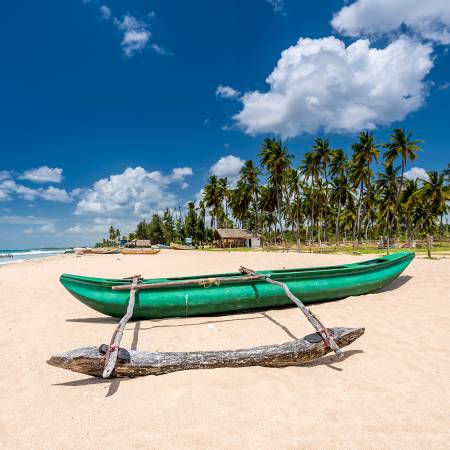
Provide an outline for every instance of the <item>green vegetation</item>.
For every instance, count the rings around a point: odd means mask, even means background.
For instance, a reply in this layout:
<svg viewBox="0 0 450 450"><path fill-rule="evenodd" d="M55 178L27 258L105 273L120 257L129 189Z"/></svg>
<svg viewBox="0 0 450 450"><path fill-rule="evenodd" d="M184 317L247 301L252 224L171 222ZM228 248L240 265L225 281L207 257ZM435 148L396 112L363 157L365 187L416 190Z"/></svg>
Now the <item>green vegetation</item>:
<svg viewBox="0 0 450 450"><path fill-rule="evenodd" d="M305 152L299 167L293 167L293 158L283 141L266 138L259 151L259 165L250 159L244 163L235 186L230 186L227 179L211 175L203 189L203 196L197 205L189 201L184 217L180 208L153 215L149 222L141 221L127 239L148 239L156 243L184 242L185 237L191 237L195 246L202 246L213 243L213 228L243 228L262 236L265 246L281 245L286 248L294 244L299 251L345 251L374 252L378 241L382 241L385 249L389 253L390 244L401 241L413 246L414 241L427 241L417 251L427 248L429 258L434 238L439 241L448 240L448 224L443 221L449 211L450 189L450 166L441 172L429 171L424 179L409 179L405 177L408 162L414 161L421 148L422 141L413 139L412 134L398 128L392 132L387 143L377 143L372 132L365 131L358 134L356 142L352 144L348 156L343 149L332 148L328 139L316 138L310 151ZM104 240L97 245L116 245L121 233L110 226L109 240ZM373 167L376 162L382 162L382 170L374 174Z"/></svg>
<svg viewBox="0 0 450 450"><path fill-rule="evenodd" d="M204 188L203 200L211 216L211 226L226 228L233 226L244 228L262 235L265 244L287 244L291 242L310 248L334 245L340 252L342 245L350 241L354 251L354 245L363 248L363 242L383 240L388 250L394 239L410 242L426 238L429 256L434 236L437 240L448 239L448 225L443 223L450 199L449 168L440 173L432 171L423 179L410 180L405 177L408 162L415 160L422 141L412 139L412 134L398 128L393 131L387 143L377 143L372 132L360 132L349 156L341 149L333 149L328 139L316 138L310 151L305 152L299 168L292 167L293 157L281 140L265 139L259 152L260 168L251 159L244 164L235 187L229 187L226 178L221 179L212 174ZM373 174L373 166L382 156L382 172ZM260 182L260 174L266 177L264 182Z"/></svg>

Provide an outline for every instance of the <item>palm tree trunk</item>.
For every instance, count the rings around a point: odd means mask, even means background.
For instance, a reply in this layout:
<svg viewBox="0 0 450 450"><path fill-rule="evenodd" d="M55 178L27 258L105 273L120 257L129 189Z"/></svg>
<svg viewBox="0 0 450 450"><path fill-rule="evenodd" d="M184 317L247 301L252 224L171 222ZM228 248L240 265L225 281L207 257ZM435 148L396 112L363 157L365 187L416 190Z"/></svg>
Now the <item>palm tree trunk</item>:
<svg viewBox="0 0 450 450"><path fill-rule="evenodd" d="M339 226L341 207L341 194L339 194L339 199L338 210L335 225L335 234L336 248L338 247L339 241Z"/></svg>
<svg viewBox="0 0 450 450"><path fill-rule="evenodd" d="M362 201L363 185L363 181L361 181L360 188L360 190L358 202L357 223L357 229L358 243L360 242L361 238L361 232L360 234L361 228L361 217ZM353 236L353 240L355 240L355 236Z"/></svg>
<svg viewBox="0 0 450 450"><path fill-rule="evenodd" d="M431 236L428 232L427 234L427 250L428 258L429 258L433 257L431 255Z"/></svg>

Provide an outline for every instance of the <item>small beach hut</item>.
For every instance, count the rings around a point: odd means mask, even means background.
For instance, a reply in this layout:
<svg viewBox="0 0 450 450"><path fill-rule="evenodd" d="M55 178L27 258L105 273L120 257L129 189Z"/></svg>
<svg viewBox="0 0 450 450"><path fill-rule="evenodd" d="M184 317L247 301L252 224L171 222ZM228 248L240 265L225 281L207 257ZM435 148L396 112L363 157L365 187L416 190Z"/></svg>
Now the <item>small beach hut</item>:
<svg viewBox="0 0 450 450"><path fill-rule="evenodd" d="M227 248L232 247L260 247L261 243L259 237L245 230L241 229L214 229L214 236L215 242L217 247Z"/></svg>

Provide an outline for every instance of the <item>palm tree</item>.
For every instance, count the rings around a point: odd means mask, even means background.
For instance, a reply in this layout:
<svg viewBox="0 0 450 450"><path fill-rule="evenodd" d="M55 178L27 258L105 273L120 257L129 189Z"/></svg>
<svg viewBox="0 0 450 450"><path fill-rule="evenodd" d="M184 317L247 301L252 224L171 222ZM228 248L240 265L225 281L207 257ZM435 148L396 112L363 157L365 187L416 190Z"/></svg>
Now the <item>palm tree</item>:
<svg viewBox="0 0 450 450"><path fill-rule="evenodd" d="M261 174L261 170L254 164L252 160L247 160L244 164L240 171L240 179L247 187L248 193L252 199L253 206L255 217L256 232L259 233L259 221L258 206L259 184L259 175Z"/></svg>
<svg viewBox="0 0 450 450"><path fill-rule="evenodd" d="M422 180L423 184L422 188L418 190L418 194L428 209L428 214L424 216L427 217L428 231L428 237L427 242L429 242L429 248L431 241L430 230L432 230L432 226L429 226L432 217L441 217L448 209L447 203L450 199L450 186L446 183L445 172L439 173L435 171L427 172L428 178ZM429 255L431 258L430 251L429 251Z"/></svg>
<svg viewBox="0 0 450 450"><path fill-rule="evenodd" d="M298 250L300 251L300 222L302 205L301 204L301 195L302 185L299 172L295 169L292 168L287 171L286 180L286 186L288 194L287 210L288 212L287 216L290 221L295 227L296 238Z"/></svg>
<svg viewBox="0 0 450 450"><path fill-rule="evenodd" d="M398 191L393 214L387 233L387 252L389 255L389 247L391 231L396 217L403 185L404 173L407 161L413 161L416 159L417 153L422 148L418 145L424 141L418 140L412 140L412 131L406 135L403 129L396 128L389 138L390 142L383 145L383 147L387 149L383 155L387 165L392 165L395 160L399 157L401 158L401 166L400 185Z"/></svg>
<svg viewBox="0 0 450 450"><path fill-rule="evenodd" d="M356 188L359 184L359 195L357 219L357 225L358 241L361 241L361 214L364 185L370 197L371 183L371 179L373 175L371 168L371 164L374 160L378 161L379 152L377 143L375 145L373 134L372 132L363 131L359 133L358 138L360 140L352 145L353 155L352 154L353 174L355 186Z"/></svg>
<svg viewBox="0 0 450 450"><path fill-rule="evenodd" d="M327 173L328 166L334 155L334 151L330 147L328 139L316 138L313 147L313 151L320 167L325 179L324 191L325 197L325 202L323 203L324 217L325 236L325 240L328 241L328 227L327 220L328 212L327 214L328 196L328 171Z"/></svg>
<svg viewBox="0 0 450 450"><path fill-rule="evenodd" d="M221 187L219 184L219 180L216 175L212 175L208 178L208 182L204 189L204 200L207 207L210 208L211 214L211 226L218 227L218 220L219 210L221 206Z"/></svg>
<svg viewBox="0 0 450 450"><path fill-rule="evenodd" d="M284 146L280 140L266 138L264 141L259 154L261 165L268 171L269 177L269 184L272 184L275 190L276 196L276 205L277 217L283 241L285 242L283 229L282 210L282 192L284 183L285 173L288 168L290 168L293 156L288 153L288 149Z"/></svg>
<svg viewBox="0 0 450 450"><path fill-rule="evenodd" d="M376 183L380 194L379 220L383 229L383 237L388 234L389 225L393 217L395 218L394 212L395 210L395 200L398 194L398 185L397 180L400 167L395 167L383 163L384 172L379 173ZM389 241L388 246L389 248Z"/></svg>
<svg viewBox="0 0 450 450"><path fill-rule="evenodd" d="M310 225L311 229L310 234L310 242L314 241L314 219L315 211L314 194L315 182L317 182L320 173L319 166L319 161L316 154L313 152L306 152L300 166L300 172L311 185L310 202Z"/></svg>
<svg viewBox="0 0 450 450"><path fill-rule="evenodd" d="M338 246L339 236L339 225L342 202L342 195L347 193L348 181L346 177L347 169L347 159L345 154L342 149L334 149L330 163L330 175L333 179L332 186L332 195L335 195L332 199L333 203L338 205L335 221L335 239L336 247Z"/></svg>

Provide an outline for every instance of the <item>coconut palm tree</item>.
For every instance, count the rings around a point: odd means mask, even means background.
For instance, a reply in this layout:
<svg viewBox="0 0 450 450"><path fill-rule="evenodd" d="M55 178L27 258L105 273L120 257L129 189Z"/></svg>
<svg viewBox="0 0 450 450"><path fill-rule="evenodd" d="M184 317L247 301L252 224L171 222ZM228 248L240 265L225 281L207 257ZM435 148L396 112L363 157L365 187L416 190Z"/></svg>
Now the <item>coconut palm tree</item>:
<svg viewBox="0 0 450 450"><path fill-rule="evenodd" d="M353 144L352 145L353 154L352 156L353 174L355 187L359 186L359 195L357 219L357 227L358 241L361 241L361 218L362 202L364 189L365 188L370 197L371 183L371 179L373 175L371 168L371 163L374 161L378 161L379 151L378 146L374 141L373 132L363 131L358 134L359 141Z"/></svg>
<svg viewBox="0 0 450 450"><path fill-rule="evenodd" d="M222 205L221 188L218 177L215 175L211 175L208 179L206 186L204 188L204 200L207 207L210 208L211 220L211 226L218 227L218 221L219 211Z"/></svg>
<svg viewBox="0 0 450 450"><path fill-rule="evenodd" d="M247 160L244 164L240 171L240 180L247 186L248 194L252 199L253 208L255 216L254 220L256 231L259 234L259 219L258 208L259 182L259 175L261 174L261 170L254 164L252 160Z"/></svg>
<svg viewBox="0 0 450 450"><path fill-rule="evenodd" d="M311 190L309 198L310 204L310 228L311 226L310 235L310 242L314 241L315 212L315 205L314 196L315 184L316 184L320 174L319 161L317 157L317 154L313 152L306 152L300 166L300 171L307 181L311 186Z"/></svg>
<svg viewBox="0 0 450 450"><path fill-rule="evenodd" d="M416 159L417 153L422 148L418 145L424 141L418 140L412 140L412 132L405 134L404 129L396 128L389 138L389 142L382 146L387 149L383 156L387 165L392 165L399 156L401 160L401 166L400 185L397 194L394 211L387 232L387 252L389 255L389 242L392 229L397 212L400 200L400 196L402 191L404 177L404 173L406 166L408 160L413 161Z"/></svg>
<svg viewBox="0 0 450 450"><path fill-rule="evenodd" d="M330 147L329 140L325 139L318 137L320 138L316 138L313 147L313 151L320 167L321 168L321 172L325 179L325 184L323 185L325 198L324 206L323 210L324 214L324 220L325 240L328 241L328 222L327 218L328 214L328 172L328 167L334 155L334 151Z"/></svg>
<svg viewBox="0 0 450 450"><path fill-rule="evenodd" d="M300 251L300 221L302 214L302 210L301 193L303 188L299 172L295 169L291 168L287 171L286 178L287 202L287 216L290 223L294 225L298 250Z"/></svg>
<svg viewBox="0 0 450 450"><path fill-rule="evenodd" d="M448 206L447 204L450 200L450 186L446 183L445 172L439 173L435 171L427 172L428 178L422 180L423 186L419 189L418 194L422 200L427 205L430 214L441 218L441 226L442 224L442 217L448 210ZM430 241L430 236L427 237ZM432 229L430 226L428 229Z"/></svg>
<svg viewBox="0 0 450 450"><path fill-rule="evenodd" d="M288 149L284 146L280 140L266 138L264 141L259 154L261 166L266 169L269 175L269 185L272 185L275 191L276 197L276 207L277 219L279 224L283 242L285 242L285 239L283 230L282 207L282 195L285 178L285 173L288 168L290 168L293 156L288 153Z"/></svg>

